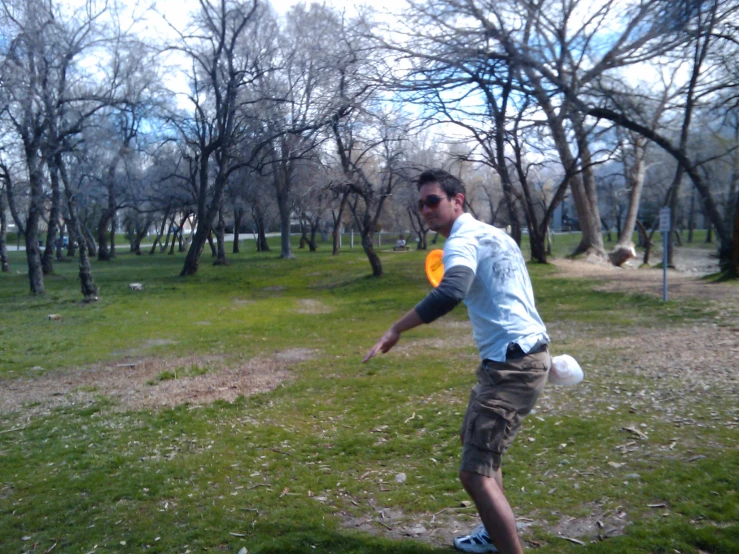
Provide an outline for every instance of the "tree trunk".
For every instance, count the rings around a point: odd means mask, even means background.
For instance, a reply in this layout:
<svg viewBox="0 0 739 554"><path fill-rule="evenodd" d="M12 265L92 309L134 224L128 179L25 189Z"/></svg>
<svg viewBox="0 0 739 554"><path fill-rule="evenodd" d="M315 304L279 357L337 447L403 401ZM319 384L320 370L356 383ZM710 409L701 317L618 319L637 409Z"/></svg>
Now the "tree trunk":
<svg viewBox="0 0 739 554"><path fill-rule="evenodd" d="M167 227L167 235L164 239L164 244L162 244L162 241L158 241L161 246L161 251L164 252L169 246L169 239L171 238L174 243L174 239L172 230L174 227L174 222L175 214L172 214L172 218L169 220L169 224ZM167 221L165 217L164 224L167 225Z"/></svg>
<svg viewBox="0 0 739 554"><path fill-rule="evenodd" d="M277 196L280 221L281 245L281 249L280 258L293 259L294 255L291 248L290 235L290 208L288 204L288 195L279 188Z"/></svg>
<svg viewBox="0 0 739 554"><path fill-rule="evenodd" d="M299 243L299 249L303 249L309 241L307 234L307 228L306 224L305 219L301 217L300 220L300 225L301 235Z"/></svg>
<svg viewBox="0 0 739 554"><path fill-rule="evenodd" d="M226 259L225 250L225 221L223 215L223 209L221 208L218 212L218 223L216 227L216 243L217 241L216 259L212 265L229 265L229 261ZM212 241L211 246L212 248Z"/></svg>
<svg viewBox="0 0 739 554"><path fill-rule="evenodd" d="M7 228L7 221L5 199L5 192L0 189L0 266L2 272L9 272L9 262L7 252L6 240Z"/></svg>
<svg viewBox="0 0 739 554"><path fill-rule="evenodd" d="M312 253L313 252L317 251L316 234L317 234L318 226L319 222L317 220L311 222L310 227L310 237L308 241L309 249Z"/></svg>
<svg viewBox="0 0 739 554"><path fill-rule="evenodd" d="M266 225L264 217L264 211L261 202L257 199L252 206L252 216L255 227L255 244L257 252L264 252L269 251L269 246L266 239Z"/></svg>
<svg viewBox="0 0 739 554"><path fill-rule="evenodd" d="M427 231L423 231L425 232L419 232L418 235L417 246L417 250L427 250Z"/></svg>
<svg viewBox="0 0 739 554"><path fill-rule="evenodd" d="M642 235L644 243L644 248L643 265L648 265L649 263L651 253L651 249L653 245L653 236L658 226L658 220L656 220L649 233L647 233L646 229L641 221L637 220L637 225L639 230Z"/></svg>
<svg viewBox="0 0 739 554"><path fill-rule="evenodd" d="M363 233L362 238L362 245L366 255L371 265L373 277L381 277L383 274L383 267L380 258L374 250L373 243L373 233Z"/></svg>
<svg viewBox="0 0 739 554"><path fill-rule="evenodd" d="M580 114L573 113L570 118L574 128L576 140L580 151L580 164L572 153L562 114L558 115L547 91L533 70L523 68L533 87L534 95L545 114L557 152L565 170L566 180L569 184L575 206L580 222L582 238L572 255L592 253L605 259L605 251L600 230L600 218L598 210L594 175L591 166L591 158L587 134Z"/></svg>
<svg viewBox="0 0 739 554"><path fill-rule="evenodd" d="M182 229L178 229L172 233L171 243L168 255L172 255L174 254L175 246L178 240L178 236L182 233Z"/></svg>
<svg viewBox="0 0 739 554"><path fill-rule="evenodd" d="M531 189L525 167L525 163L522 149L518 141L518 125L519 121L517 118L514 130L513 146L515 157L515 168L517 175L524 197L524 208L525 216L529 231L529 238L531 254L531 259L541 263L547 263L547 258L546 241L548 221L548 217L546 213L544 217L545 221L540 224L537 216L535 199ZM555 195L553 202L556 201L559 195Z"/></svg>
<svg viewBox="0 0 739 554"><path fill-rule="evenodd" d="M175 240L178 245L178 252L184 252L192 241L192 233L186 239L184 236L184 225L189 219L192 214L186 213L179 223L178 230L174 233L172 241L172 248L170 253L174 253ZM190 226L191 230L196 228L196 219L193 217L193 222Z"/></svg>
<svg viewBox="0 0 739 554"><path fill-rule="evenodd" d="M511 235L516 244L520 246L522 238L521 223L516 209L515 196L513 190L513 184L508 169L506 151L507 146L506 135L506 114L504 110L498 110L495 120L495 130L496 158L495 167L500 177L504 195L504 201L507 208L508 216L511 227Z"/></svg>
<svg viewBox="0 0 739 554"><path fill-rule="evenodd" d="M55 243L55 256L57 261L64 259L63 252L63 245L64 239L66 232L66 222L63 222L60 228L59 236Z"/></svg>
<svg viewBox="0 0 739 554"><path fill-rule="evenodd" d="M53 263L61 209L60 210L61 198L58 173L50 169L51 197L52 201L47 230L45 247L42 259L42 269L44 274L48 275L53 273Z"/></svg>
<svg viewBox="0 0 739 554"><path fill-rule="evenodd" d="M97 248L97 257L99 261L110 261L115 255L115 235L117 228L117 219L116 214L117 206L117 202L113 188L113 184L108 186L108 199L107 206L103 211L98 222L96 231L98 247ZM110 225L110 246L108 242L108 228Z"/></svg>
<svg viewBox="0 0 739 554"><path fill-rule="evenodd" d="M349 197L350 192L348 188L345 188L342 193L341 200L338 212L334 217L332 236L333 241L332 250L332 255L338 255L340 248L340 236L343 213Z"/></svg>
<svg viewBox="0 0 739 554"><path fill-rule="evenodd" d="M678 165L674 179L670 189L668 204L671 216L670 223L672 232L669 234L668 243L668 254L667 259L669 268L675 268L674 263L673 256L675 244L675 233L677 230L677 221L679 194L684 173L682 166Z"/></svg>
<svg viewBox="0 0 739 554"><path fill-rule="evenodd" d="M240 207L234 210L234 221L233 236L234 234L232 253L239 253L240 231L241 226L244 213L244 209Z"/></svg>
<svg viewBox="0 0 739 554"><path fill-rule="evenodd" d="M151 220L147 218L142 226L137 216L133 221L132 242L132 250L135 255L138 256L142 255L141 248L141 243L143 239L146 235L148 230L151 223Z"/></svg>
<svg viewBox="0 0 739 554"><path fill-rule="evenodd" d="M97 240L98 244L97 257L99 261L110 261L111 257L110 251L108 245L108 226L112 218L113 213L109 205L108 208L103 210L97 225ZM112 201L109 193L109 204Z"/></svg>
<svg viewBox="0 0 739 554"><path fill-rule="evenodd" d="M149 252L149 255L153 255L156 251L157 246L161 243L161 239L164 234L165 227L166 227L167 220L169 217L169 210L167 209L164 214L160 228Z"/></svg>
<svg viewBox="0 0 739 554"><path fill-rule="evenodd" d="M84 239L87 243L87 251L89 256L96 257L97 253L97 246L94 238L89 228L85 225L83 221L80 221L81 226ZM79 221L79 215L77 217Z"/></svg>
<svg viewBox="0 0 739 554"><path fill-rule="evenodd" d="M75 237L81 237L78 241L79 261L79 274L81 287L81 291L86 302L98 301L98 289L92 276L86 241L83 237L84 231L77 211L77 207L71 187L61 155L58 153L54 156L56 168L59 172L63 183L69 216L70 228L70 232L73 228Z"/></svg>
<svg viewBox="0 0 739 554"><path fill-rule="evenodd" d="M31 293L37 295L45 294L44 282L38 240L38 225L41 213L43 201L43 188L38 156L35 148L25 148L27 162L30 193L28 212L26 220L24 234L28 267L28 273Z"/></svg>
<svg viewBox="0 0 739 554"><path fill-rule="evenodd" d="M199 266L200 257L210 234L210 229L206 229L205 222L199 224L196 231L192 236L192 240L187 252L184 266L179 276L193 275L197 273ZM172 249L174 246L174 241L172 244Z"/></svg>
<svg viewBox="0 0 739 554"><path fill-rule="evenodd" d="M538 220L536 213L534 199L522 166L520 166L519 177L524 194L525 202L525 214L529 232L529 239L531 254L531 259L539 263L547 263L546 239L547 233L546 227L542 228Z"/></svg>
<svg viewBox="0 0 739 554"><path fill-rule="evenodd" d="M213 221L217 215L221 200L222 188L219 184L219 180L222 176L217 177L217 181L214 193L210 206L206 208L206 197L208 177L208 169L207 164L201 164L201 195L199 202L197 217L197 227L195 232L192 236L192 242L187 252L184 265L182 270L180 276L194 275L198 272L200 257L207 241L210 243L213 254L216 254L213 247L211 234ZM182 227L180 227L180 233L182 233Z"/></svg>
<svg viewBox="0 0 739 554"><path fill-rule="evenodd" d="M732 163L733 167L729 191L729 205L734 205L733 218L731 218L731 209L726 210L730 226L733 219L733 235L731 243L731 249L729 253L720 256L722 261L721 267L727 274L730 278L739 278L739 152L735 149L732 156ZM735 144L739 144L739 117L735 113L734 120L734 132ZM730 202L733 197L734 202Z"/></svg>
<svg viewBox="0 0 739 554"><path fill-rule="evenodd" d="M691 187L691 193L689 209L688 218L688 235L687 242L692 245L693 239L693 235L695 224L695 189Z"/></svg>
<svg viewBox="0 0 739 554"><path fill-rule="evenodd" d="M66 256L73 259L76 255L79 239L80 241L79 235L77 235L74 227L71 222L71 219L69 219L67 224L69 239Z"/></svg>
<svg viewBox="0 0 739 554"><path fill-rule="evenodd" d="M427 250L427 235L428 229L425 227L423 219L417 209L408 207L407 210L412 229L416 237L417 250Z"/></svg>
<svg viewBox="0 0 739 554"><path fill-rule="evenodd" d="M89 302L98 300L98 289L92 276L90 262L87 247L87 241L81 240L78 245L79 265L79 274L81 286L81 291L85 301ZM74 201L68 192L67 200L71 223L77 230L76 236L80 236L83 232L80 228L79 218L76 212L76 207L73 205Z"/></svg>
<svg viewBox="0 0 739 554"><path fill-rule="evenodd" d="M580 221L582 236L581 242L572 254L594 254L600 257L605 257L605 252L601 230L601 220L598 207L597 190L593 168L589 142L582 118L576 111L570 119L572 121L580 154L580 174L571 181L571 188L573 197ZM569 144L564 146L569 152ZM572 163L576 163L573 158Z"/></svg>
<svg viewBox="0 0 739 554"><path fill-rule="evenodd" d="M176 216L174 212L167 227L167 232L164 243L161 247L161 251L165 251L169 246L171 238L174 244L174 232L173 232ZM164 221L166 223L166 217ZM161 245L161 240L160 243Z"/></svg>
<svg viewBox="0 0 739 554"><path fill-rule="evenodd" d="M118 217L115 212L111 218L110 244L110 250L109 254L111 258L115 258L116 254L116 241L115 239L118 226Z"/></svg>
<svg viewBox="0 0 739 554"><path fill-rule="evenodd" d="M531 253L531 259L539 263L547 263L547 253L546 242L547 234L538 232L534 233L529 232L529 238Z"/></svg>
<svg viewBox="0 0 739 554"><path fill-rule="evenodd" d="M190 237L185 238L184 233L184 227L181 226L186 222L187 218L183 219L183 220L179 230L176 236L178 247L178 252L185 252L187 248L186 247L189 243L188 239L190 239ZM174 241L173 244L174 246Z"/></svg>
<svg viewBox="0 0 739 554"><path fill-rule="evenodd" d="M338 221L334 221L332 231L332 255L335 256L339 254L340 246L341 220L336 220Z"/></svg>
<svg viewBox="0 0 739 554"><path fill-rule="evenodd" d="M215 244L213 240L213 232L211 231L207 238L207 241L210 248L212 257L217 257L218 252Z"/></svg>
<svg viewBox="0 0 739 554"><path fill-rule="evenodd" d="M261 203L257 202L253 205L252 215L256 229L256 240L255 240L257 252L266 252L270 250L266 237L266 226L264 218L264 212Z"/></svg>
<svg viewBox="0 0 739 554"><path fill-rule="evenodd" d="M729 256L724 256L724 259L729 261L722 265L722 269L727 272L728 276L732 278L736 278L739 277L739 194L735 194L736 200L734 207L733 230L732 250Z"/></svg>
<svg viewBox="0 0 739 554"><path fill-rule="evenodd" d="M631 188L627 213L623 226L618 238L614 251L623 248L633 247L633 233L637 222L638 212L644 184L646 167L645 161L646 151L645 139L638 137L634 142L634 163L629 170L628 178L630 182Z"/></svg>
<svg viewBox="0 0 739 554"><path fill-rule="evenodd" d="M598 212L594 213L586 192L584 162L580 168L572 154L563 129L558 129L557 133L552 134L556 136L555 143L566 171L569 175L569 181L573 202L580 221L580 227L582 234L582 240L571 254L574 255L593 253L599 256L605 255L602 238L600 231L601 226ZM592 169L587 177L592 178Z"/></svg>
<svg viewBox="0 0 739 554"><path fill-rule="evenodd" d="M210 179L209 171L208 156L203 156L200 162L198 180L199 178L199 191L197 213L197 229L193 235L191 247L187 251L183 268L179 276L193 275L197 273L199 266L199 259L206 241L211 241L211 248L213 249L211 234L214 222L218 216L222 201L223 192L226 184L226 177L224 160L219 160L219 166L212 188L212 196L208 202L209 183ZM181 236L183 230L181 225L180 230Z"/></svg>
<svg viewBox="0 0 739 554"><path fill-rule="evenodd" d="M265 252L270 251L270 248L266 236L266 231L264 227L260 227L258 230L257 241L257 251L261 252Z"/></svg>

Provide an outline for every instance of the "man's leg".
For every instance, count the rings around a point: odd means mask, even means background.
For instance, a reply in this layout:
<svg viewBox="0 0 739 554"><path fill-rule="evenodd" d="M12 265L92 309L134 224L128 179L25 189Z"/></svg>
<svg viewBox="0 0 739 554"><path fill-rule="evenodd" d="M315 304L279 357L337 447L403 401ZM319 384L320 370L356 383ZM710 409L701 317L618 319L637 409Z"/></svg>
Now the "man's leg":
<svg viewBox="0 0 739 554"><path fill-rule="evenodd" d="M516 526L515 517L508 501L503 492L502 483L502 474L499 468L492 477L488 477L467 471L460 471L460 479L465 489L476 504L477 509L485 528L501 554L523 554L523 549L519 540Z"/></svg>

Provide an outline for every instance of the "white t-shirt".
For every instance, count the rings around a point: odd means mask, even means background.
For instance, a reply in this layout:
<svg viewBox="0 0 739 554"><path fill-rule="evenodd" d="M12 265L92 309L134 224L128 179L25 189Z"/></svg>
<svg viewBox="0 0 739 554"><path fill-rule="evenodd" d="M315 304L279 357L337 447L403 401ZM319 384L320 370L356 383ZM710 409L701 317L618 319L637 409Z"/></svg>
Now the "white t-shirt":
<svg viewBox="0 0 739 554"><path fill-rule="evenodd" d="M474 219L470 214L464 213L455 220L450 235L445 243L443 261L445 270L455 266L469 267L475 274L472 284L464 299L472 325L474 337L482 359L504 361L509 343L517 343L525 353L541 341L550 342L545 327L535 307L533 291L523 256L516 242L503 231Z"/></svg>

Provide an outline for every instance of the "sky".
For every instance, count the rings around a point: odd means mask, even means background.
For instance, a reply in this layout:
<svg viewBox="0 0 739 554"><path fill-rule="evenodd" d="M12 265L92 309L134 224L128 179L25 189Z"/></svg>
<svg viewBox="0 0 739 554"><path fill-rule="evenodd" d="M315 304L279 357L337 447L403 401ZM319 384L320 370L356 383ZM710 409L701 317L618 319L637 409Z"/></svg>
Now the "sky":
<svg viewBox="0 0 739 554"><path fill-rule="evenodd" d="M187 22L189 11L196 9L198 4L197 0L158 0L156 3L161 13L165 14L168 20L174 25L179 28L183 28ZM341 9L345 9L350 13L360 6L365 5L370 5L375 8L381 10L387 9L388 10L397 9L405 3L405 0L323 0L322 3ZM270 0L271 4L278 13L284 14L294 5L303 2L310 5L310 0ZM175 5L177 9L172 9Z"/></svg>
<svg viewBox="0 0 739 554"><path fill-rule="evenodd" d="M156 13L148 12L145 22L134 26L138 35L144 38L150 37L158 42L170 40L175 43L177 35L169 26L179 30L186 29L191 14L200 8L197 0L156 0L152 3L146 3L146 0L131 1L127 6L131 14L140 14L147 13L146 8L153 6ZM370 5L378 11L389 11L399 9L405 4L405 0L320 0L315 3L324 3L337 9L344 10L350 15L363 5ZM189 90L187 70L189 63L178 53L171 50L167 56L170 67L180 67L186 70L182 73L170 73L167 79L167 84L170 89L181 92ZM312 0L267 0L279 14L285 14L293 6L300 3L311 4ZM189 107L189 103L184 97L180 97L178 101L183 103L181 107ZM84 0L67 0L72 3ZM161 19L166 17L166 22Z"/></svg>

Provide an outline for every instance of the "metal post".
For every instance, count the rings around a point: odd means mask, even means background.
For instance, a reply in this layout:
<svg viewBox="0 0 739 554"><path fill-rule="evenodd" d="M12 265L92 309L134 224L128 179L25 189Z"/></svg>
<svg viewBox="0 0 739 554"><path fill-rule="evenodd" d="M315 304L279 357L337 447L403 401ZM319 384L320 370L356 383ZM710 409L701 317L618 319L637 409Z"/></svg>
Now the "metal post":
<svg viewBox="0 0 739 554"><path fill-rule="evenodd" d="M662 231L663 239L663 295L662 297L663 301L667 301L667 273L668 259L669 237L669 232Z"/></svg>
<svg viewBox="0 0 739 554"><path fill-rule="evenodd" d="M660 218L659 225L663 240L663 293L662 297L663 301L667 301L667 277L668 255L671 212L669 207L664 207L660 209L659 216Z"/></svg>

